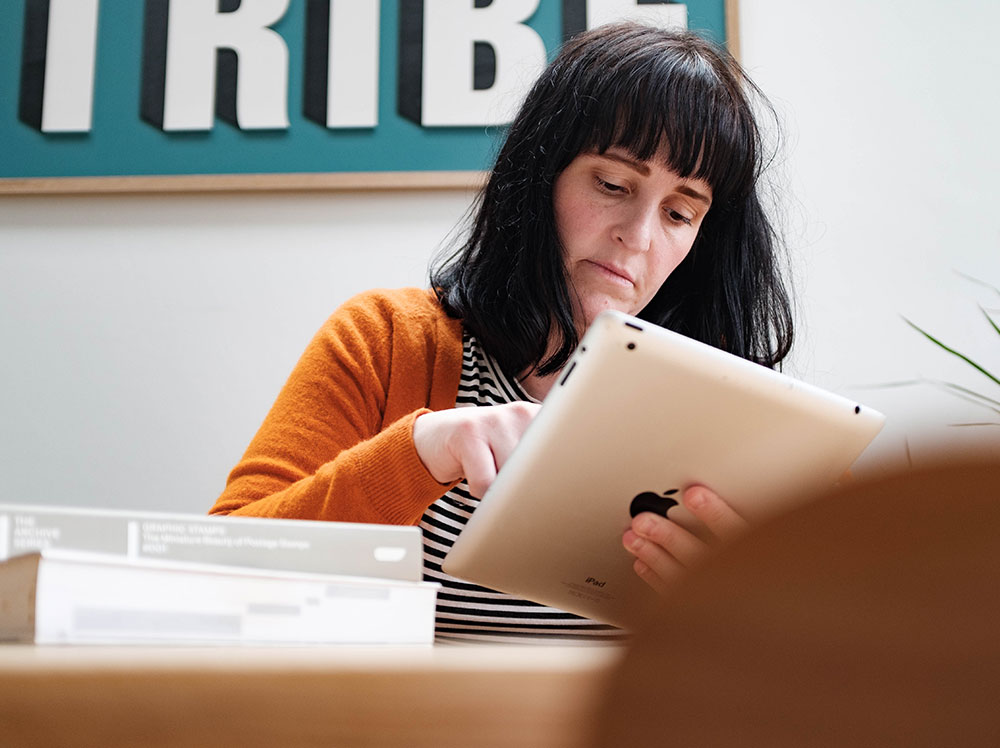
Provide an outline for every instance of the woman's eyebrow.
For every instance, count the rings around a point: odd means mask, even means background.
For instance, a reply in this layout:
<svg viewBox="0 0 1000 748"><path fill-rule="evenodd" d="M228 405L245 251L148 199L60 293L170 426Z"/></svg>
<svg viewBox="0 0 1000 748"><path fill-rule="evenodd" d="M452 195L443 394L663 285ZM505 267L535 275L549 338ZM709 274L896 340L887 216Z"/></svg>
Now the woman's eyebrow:
<svg viewBox="0 0 1000 748"><path fill-rule="evenodd" d="M614 151L606 151L603 153L597 154L600 158L604 158L622 163L636 171L643 176L649 176L651 171L648 165L641 161ZM711 206L712 202L711 198L707 195L687 185L682 184L675 189L680 193Z"/></svg>
<svg viewBox="0 0 1000 748"><path fill-rule="evenodd" d="M711 198L689 186L685 185L680 185L675 189L679 192L692 198L700 201L710 206L712 202Z"/></svg>
<svg viewBox="0 0 1000 748"><path fill-rule="evenodd" d="M622 163L638 172L643 176L649 176L650 172L650 168L644 162L613 151L606 151L603 153L597 154L599 157L604 158Z"/></svg>

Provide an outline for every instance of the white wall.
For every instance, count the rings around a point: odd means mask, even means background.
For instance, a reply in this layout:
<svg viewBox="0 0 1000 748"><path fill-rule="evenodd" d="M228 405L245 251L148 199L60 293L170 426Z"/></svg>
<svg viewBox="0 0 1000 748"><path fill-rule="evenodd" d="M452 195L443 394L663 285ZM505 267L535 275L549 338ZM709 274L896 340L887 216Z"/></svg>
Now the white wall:
<svg viewBox="0 0 1000 748"><path fill-rule="evenodd" d="M469 205L466 193L414 193L0 198L0 500L202 511L211 505L309 337L338 302L364 287L424 284L427 260ZM987 0L941 4L927 0L804 2L800 0L740 0L743 60L783 113L788 137L782 170L791 187L785 208L799 295L800 339L788 371L883 409L890 417L888 427L858 465L862 472L903 457L906 441L915 460L937 445L974 441L1000 451L1000 427L953 428L949 421L988 416L927 385L889 389L858 389L868 385L925 376L991 386L908 329L899 318L902 313L999 370L1000 338L990 332L973 304L990 294L953 274L955 268L1000 285L1000 219L992 209L1000 170L998 64L992 30L1000 26L1000 4Z"/></svg>
<svg viewBox="0 0 1000 748"><path fill-rule="evenodd" d="M355 195L313 194L127 197L21 198L0 200L0 500L207 511L312 334L340 301L361 290L376 286L425 285L428 258L468 206L469 195L457 193Z"/></svg>
<svg viewBox="0 0 1000 748"><path fill-rule="evenodd" d="M780 111L788 133L783 168L789 182L786 221L798 278L801 335L790 366L793 372L822 386L849 393L890 415L885 431L862 462L872 468L888 456L921 460L930 451L981 446L1000 453L1000 426L960 428L948 424L990 419L1000 422L1000 414L967 404L929 384L880 390L861 386L925 378L959 382L1000 399L1000 388L910 329L902 320L903 315L999 374L1000 341L976 307L977 301L1000 309L1000 296L960 277L956 270L1000 286L1000 212L996 208L1000 162L1000 56L994 34L1000 23L1000 4L992 0L960 0L945 4L922 0L841 0L835 3L788 0L740 0L743 62Z"/></svg>

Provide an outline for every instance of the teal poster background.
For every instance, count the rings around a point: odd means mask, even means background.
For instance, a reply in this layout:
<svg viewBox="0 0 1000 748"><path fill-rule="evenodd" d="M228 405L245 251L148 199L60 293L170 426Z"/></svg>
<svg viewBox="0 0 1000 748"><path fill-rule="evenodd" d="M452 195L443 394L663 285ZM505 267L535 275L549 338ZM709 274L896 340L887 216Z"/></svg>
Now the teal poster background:
<svg viewBox="0 0 1000 748"><path fill-rule="evenodd" d="M140 119L142 48L145 3L140 0L100 0L91 132L78 134L43 134L18 119L25 0L0 1L0 178L317 173L342 172L477 171L486 169L503 133L503 127L424 128L397 114L397 61L399 30L399 0L384 0L381 7L380 49L379 124L373 129L330 130L303 116L305 0L292 0L285 16L273 27L289 47L289 129L277 131L243 131L217 118L210 132L166 133ZM725 41L725 0L688 0L688 26L720 41ZM561 0L542 0L528 24L543 38L550 60L561 42Z"/></svg>

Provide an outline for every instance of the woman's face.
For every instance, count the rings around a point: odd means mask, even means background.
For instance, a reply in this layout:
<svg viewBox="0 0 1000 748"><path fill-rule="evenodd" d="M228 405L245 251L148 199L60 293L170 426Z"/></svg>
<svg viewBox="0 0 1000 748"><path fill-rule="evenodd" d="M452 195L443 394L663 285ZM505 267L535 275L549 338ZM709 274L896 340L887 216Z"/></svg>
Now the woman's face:
<svg viewBox="0 0 1000 748"><path fill-rule="evenodd" d="M568 275L579 302L574 312L578 329L581 333L601 311L611 308L634 316L650 301L665 280L689 252L713 197L711 189L703 180L682 178L667 168L661 158L650 161L638 161L624 149L612 148L602 154L591 152L579 154L557 178L554 187L554 214Z"/></svg>

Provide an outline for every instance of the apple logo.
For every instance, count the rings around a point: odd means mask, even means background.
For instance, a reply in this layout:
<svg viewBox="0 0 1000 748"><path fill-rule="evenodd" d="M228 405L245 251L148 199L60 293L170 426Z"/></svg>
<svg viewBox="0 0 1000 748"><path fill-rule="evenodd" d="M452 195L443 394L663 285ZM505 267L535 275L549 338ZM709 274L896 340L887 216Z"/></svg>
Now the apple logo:
<svg viewBox="0 0 1000 748"><path fill-rule="evenodd" d="M651 491L643 492L634 497L630 505L630 516L634 517L640 513L648 511L658 514L665 517L670 508L678 505L678 501L672 497L678 493L678 489L669 489L661 495Z"/></svg>

